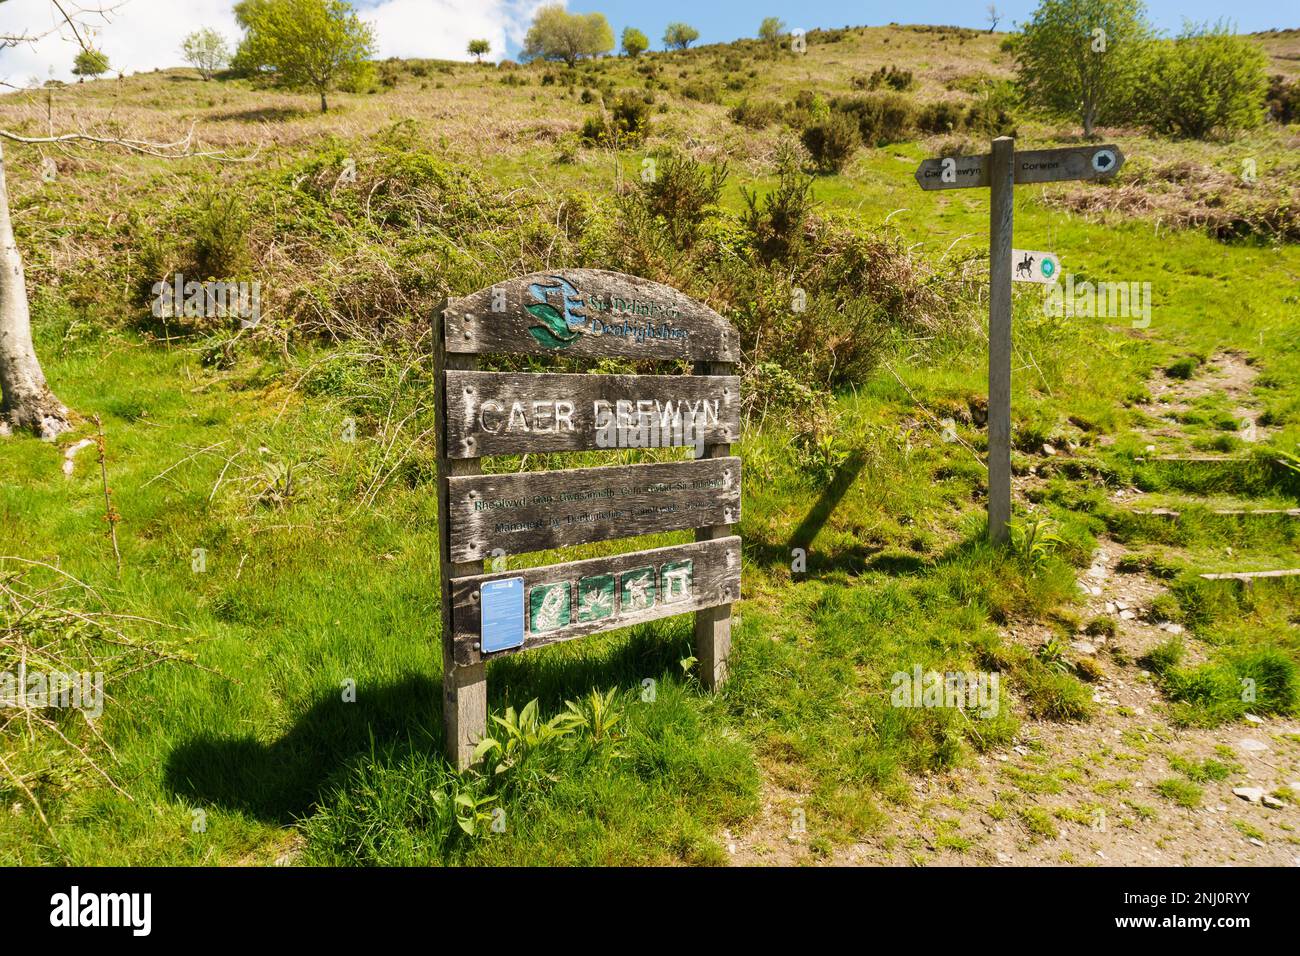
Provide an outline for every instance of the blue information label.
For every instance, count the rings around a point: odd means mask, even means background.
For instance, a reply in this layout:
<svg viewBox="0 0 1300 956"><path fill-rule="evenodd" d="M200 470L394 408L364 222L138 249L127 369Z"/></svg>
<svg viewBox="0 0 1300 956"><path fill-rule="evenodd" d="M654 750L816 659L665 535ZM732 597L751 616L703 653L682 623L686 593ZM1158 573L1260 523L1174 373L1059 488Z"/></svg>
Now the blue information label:
<svg viewBox="0 0 1300 956"><path fill-rule="evenodd" d="M481 629L481 651L488 653L522 646L524 638L524 578L517 577L508 579L486 582L480 585Z"/></svg>

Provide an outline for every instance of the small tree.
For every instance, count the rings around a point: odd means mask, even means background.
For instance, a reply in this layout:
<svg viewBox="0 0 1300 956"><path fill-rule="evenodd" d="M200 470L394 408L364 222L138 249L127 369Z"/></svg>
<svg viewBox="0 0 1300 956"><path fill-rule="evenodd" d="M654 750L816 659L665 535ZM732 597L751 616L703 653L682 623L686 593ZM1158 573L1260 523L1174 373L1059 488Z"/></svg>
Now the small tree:
<svg viewBox="0 0 1300 956"><path fill-rule="evenodd" d="M237 17L246 24L247 32L237 59L254 68L271 70L284 84L312 89L319 94L321 113L327 112L327 93L364 70L373 51L374 37L372 28L357 17L350 4L341 0L254 0L236 7Z"/></svg>
<svg viewBox="0 0 1300 956"><path fill-rule="evenodd" d="M1086 137L1092 137L1096 123L1121 120L1131 105L1152 34L1145 18L1143 0L1043 0L1015 42L1019 83L1025 92L1027 101L1057 115L1078 117Z"/></svg>
<svg viewBox="0 0 1300 956"><path fill-rule="evenodd" d="M481 63L482 57L490 52L491 47L489 41L485 39L473 39L469 41L467 49L469 54L474 56L477 62Z"/></svg>
<svg viewBox="0 0 1300 956"><path fill-rule="evenodd" d="M986 17L989 27L988 33L992 34L995 30L1001 18L999 12L994 4L989 4L987 8Z"/></svg>
<svg viewBox="0 0 1300 956"><path fill-rule="evenodd" d="M621 43L624 53L634 59L649 48L649 39L642 31L632 27L626 27L622 34Z"/></svg>
<svg viewBox="0 0 1300 956"><path fill-rule="evenodd" d="M107 57L102 51L88 48L80 51L76 56L74 61L73 74L83 78L88 76L94 78L105 73L111 68Z"/></svg>
<svg viewBox="0 0 1300 956"><path fill-rule="evenodd" d="M761 22L758 33L760 39L772 45L779 43L786 30L786 25L779 17L766 17Z"/></svg>
<svg viewBox="0 0 1300 956"><path fill-rule="evenodd" d="M781 36L785 36L785 22L779 17L763 17L763 22L758 24L758 39L765 40L773 46L781 42Z"/></svg>
<svg viewBox="0 0 1300 956"><path fill-rule="evenodd" d="M699 31L687 24L679 22L669 23L662 38L665 46L671 49L683 50L700 37Z"/></svg>
<svg viewBox="0 0 1300 956"><path fill-rule="evenodd" d="M205 28L188 35L183 41L181 49L184 60L198 70L204 82L210 80L215 73L229 62L229 50L223 36L213 29Z"/></svg>
<svg viewBox="0 0 1300 956"><path fill-rule="evenodd" d="M562 60L572 67L582 56L594 57L614 50L614 38L612 30L602 13L570 14L558 3L539 9L525 38L523 50L525 57Z"/></svg>
<svg viewBox="0 0 1300 956"><path fill-rule="evenodd" d="M1204 139L1215 131L1226 136L1259 124L1263 117L1269 58L1253 41L1233 34L1227 25L1221 22L1213 26L1187 23L1178 39L1156 44L1144 75L1142 99L1147 122L1159 132Z"/></svg>

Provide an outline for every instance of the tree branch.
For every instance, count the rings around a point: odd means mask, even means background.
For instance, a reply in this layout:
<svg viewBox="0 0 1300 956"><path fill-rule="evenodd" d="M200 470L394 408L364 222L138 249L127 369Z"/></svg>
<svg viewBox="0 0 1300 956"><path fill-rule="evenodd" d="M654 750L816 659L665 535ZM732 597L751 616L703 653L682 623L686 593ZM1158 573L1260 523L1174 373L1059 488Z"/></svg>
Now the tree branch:
<svg viewBox="0 0 1300 956"><path fill-rule="evenodd" d="M193 146L194 124L192 123L185 137L170 143L159 143L142 140L102 136L81 132L39 137L24 136L0 128L0 139L25 144L56 144L84 142L100 145L119 146L131 152L163 158L213 158L229 162L250 162L260 154L261 143L251 153L244 156L231 156L222 150L197 150Z"/></svg>
<svg viewBox="0 0 1300 956"><path fill-rule="evenodd" d="M111 22L111 14L117 11L128 0L123 0L107 5L100 3L93 8L70 4L67 0L51 0L52 5L58 12L58 20L48 29L38 33L0 34L0 49L12 47L25 43L34 43L45 37L60 31L65 24L72 30L73 36L81 49L87 51L91 49L87 41L77 27L77 20L99 15L105 22Z"/></svg>

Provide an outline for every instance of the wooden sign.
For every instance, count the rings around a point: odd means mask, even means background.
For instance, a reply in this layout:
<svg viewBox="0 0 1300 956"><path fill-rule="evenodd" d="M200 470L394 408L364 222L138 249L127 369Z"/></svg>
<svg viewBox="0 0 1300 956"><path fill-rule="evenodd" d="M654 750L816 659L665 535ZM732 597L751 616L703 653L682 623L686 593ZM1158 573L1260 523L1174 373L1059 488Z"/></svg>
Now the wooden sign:
<svg viewBox="0 0 1300 956"><path fill-rule="evenodd" d="M1058 281L1060 273L1060 261L1054 254L1040 251L1012 249L1013 281L1053 284Z"/></svg>
<svg viewBox="0 0 1300 956"><path fill-rule="evenodd" d="M449 478L450 557L453 562L480 560L495 556L514 555L571 545L738 522L740 514L740 458L590 468L547 472L522 472Z"/></svg>
<svg viewBox="0 0 1300 956"><path fill-rule="evenodd" d="M1115 145L1068 147L1058 149L1015 151L1012 137L996 137L990 154L927 159L916 169L915 180L925 191L987 186L990 190L989 370L988 459L988 517L990 541L1004 545L1010 538L1011 502L1011 289L1013 281L1053 282L1059 271L1059 261L1049 253L1013 251L1014 185L1021 184L1103 179L1116 173L1126 160L1121 150Z"/></svg>
<svg viewBox="0 0 1300 956"><path fill-rule="evenodd" d="M740 538L732 536L693 544L649 550L558 565L456 579L452 585L454 652L457 663L468 665L494 655L481 646L483 591L518 578L522 584L522 643L497 655L518 652L738 600L740 595Z"/></svg>
<svg viewBox="0 0 1300 956"><path fill-rule="evenodd" d="M740 424L739 378L733 376L619 375L453 371L447 373L448 453L452 458L620 448L687 447L738 441Z"/></svg>
<svg viewBox="0 0 1300 956"><path fill-rule="evenodd" d="M1014 184L1024 184L1099 179L1114 175L1126 159L1116 145L1105 145L1015 152L1014 157ZM960 156L928 159L922 162L915 172L915 179L923 189L934 190L991 186L992 153L978 156Z"/></svg>
<svg viewBox="0 0 1300 956"><path fill-rule="evenodd" d="M578 269L552 273L538 273L510 280L450 303L446 316L446 348L449 353L493 353L603 358L676 359L734 362L739 361L739 338L730 325L712 310L669 287L648 280L600 270Z"/></svg>
<svg viewBox="0 0 1300 956"><path fill-rule="evenodd" d="M471 764L477 741L487 732L486 660L686 612L695 615L695 651L700 682L711 690L725 681L730 647L730 606L740 595L740 540L732 533L741 513L741 464L729 451L740 430L737 333L717 312L669 287L640 278L597 270L575 269L527 275L442 304L435 315L439 542L443 663L443 712L448 756L461 769ZM694 460L535 472L482 473L481 457L682 446L694 449ZM691 362L694 374L630 375L480 371L477 356L484 353ZM695 530L695 543L485 575L483 559L687 529Z"/></svg>

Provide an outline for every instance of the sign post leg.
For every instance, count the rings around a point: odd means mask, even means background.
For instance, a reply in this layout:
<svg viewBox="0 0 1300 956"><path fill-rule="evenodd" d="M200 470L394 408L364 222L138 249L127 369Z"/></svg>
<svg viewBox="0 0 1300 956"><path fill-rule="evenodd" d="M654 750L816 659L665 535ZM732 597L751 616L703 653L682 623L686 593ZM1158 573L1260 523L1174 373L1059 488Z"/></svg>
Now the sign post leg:
<svg viewBox="0 0 1300 956"><path fill-rule="evenodd" d="M474 763L474 748L486 733L487 715L486 664L458 665L454 658L454 624L450 582L453 578L482 573L483 562L451 562L450 557L449 500L448 477L479 474L481 470L479 458L451 459L448 454L446 428L446 373L449 368L471 370L477 367L477 357L447 354L444 339L444 301L434 312L435 368L435 400L438 405L438 507L440 606L443 670L442 710L446 756L459 771Z"/></svg>
<svg viewBox="0 0 1300 956"><path fill-rule="evenodd" d="M728 677L728 660L731 649L731 605L727 604L700 610L695 613L694 628L695 655L701 682L705 688L711 691L718 689ZM694 365L694 374L717 375L731 375L735 367L729 363L699 362ZM719 525L696 529L696 541L704 541L728 536L734 533L732 525ZM704 444L702 448L702 458L723 458L730 455L730 444Z"/></svg>
<svg viewBox="0 0 1300 956"><path fill-rule="evenodd" d="M991 205L990 210L989 375L988 436L988 518L990 541L997 546L1008 541L1011 515L1011 473L1010 450L1011 426L1011 308L1014 193L1014 138L1000 137L993 141L990 168Z"/></svg>
<svg viewBox="0 0 1300 956"><path fill-rule="evenodd" d="M487 711L487 696L486 665L482 663L469 666L458 665L450 659L451 653L447 649L444 654L443 699L443 718L447 757L459 771L465 769L474 762L474 749L486 733Z"/></svg>

